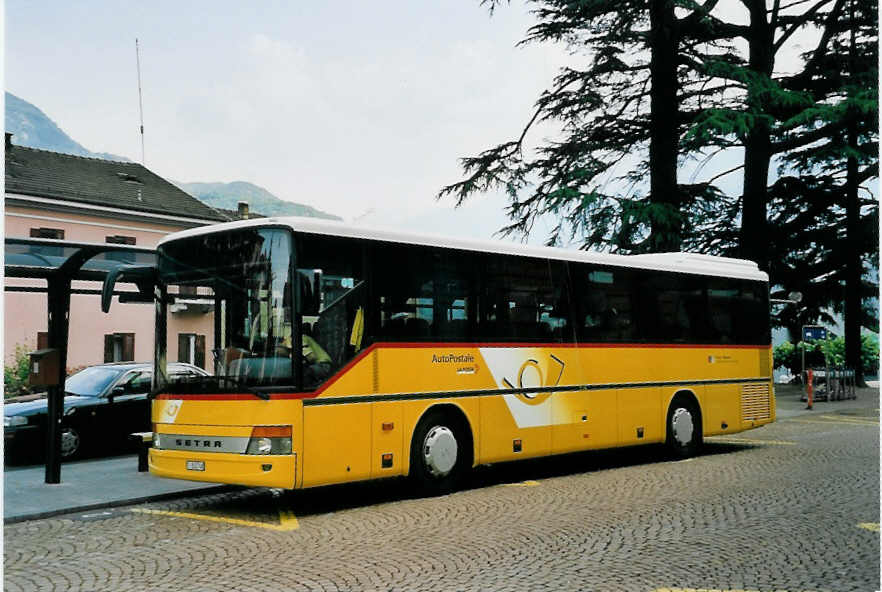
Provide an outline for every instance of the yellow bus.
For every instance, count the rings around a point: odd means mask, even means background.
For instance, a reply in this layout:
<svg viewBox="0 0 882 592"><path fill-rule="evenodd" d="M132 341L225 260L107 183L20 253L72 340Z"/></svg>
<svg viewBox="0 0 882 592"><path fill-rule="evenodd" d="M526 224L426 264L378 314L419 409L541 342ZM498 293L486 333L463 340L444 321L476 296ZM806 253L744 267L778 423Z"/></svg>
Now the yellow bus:
<svg viewBox="0 0 882 592"><path fill-rule="evenodd" d="M299 218L266 218L193 229L168 236L158 247L155 296L157 327L152 418L155 436L149 454L149 471L163 477L258 486L300 488L407 475L428 491L450 491L476 465L579 451L645 444L666 444L675 455L693 455L705 436L736 433L775 421L767 275L749 261L680 253L625 256L502 243L439 238L355 228L343 224ZM213 317L213 375L172 383L166 377L168 308L178 300L196 298Z"/></svg>

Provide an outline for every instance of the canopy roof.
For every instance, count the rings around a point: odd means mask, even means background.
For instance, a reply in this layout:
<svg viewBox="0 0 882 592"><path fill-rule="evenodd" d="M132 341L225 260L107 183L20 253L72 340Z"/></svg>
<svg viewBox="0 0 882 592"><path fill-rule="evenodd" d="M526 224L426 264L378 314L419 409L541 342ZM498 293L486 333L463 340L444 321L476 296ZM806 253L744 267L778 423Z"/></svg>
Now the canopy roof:
<svg viewBox="0 0 882 592"><path fill-rule="evenodd" d="M41 278L58 277L59 272L73 280L83 280L102 281L110 270L126 265L137 265L150 266L156 264L156 253L154 249L120 244L76 242L52 239L22 238L7 238L5 240L4 261L6 277L31 278Z"/></svg>

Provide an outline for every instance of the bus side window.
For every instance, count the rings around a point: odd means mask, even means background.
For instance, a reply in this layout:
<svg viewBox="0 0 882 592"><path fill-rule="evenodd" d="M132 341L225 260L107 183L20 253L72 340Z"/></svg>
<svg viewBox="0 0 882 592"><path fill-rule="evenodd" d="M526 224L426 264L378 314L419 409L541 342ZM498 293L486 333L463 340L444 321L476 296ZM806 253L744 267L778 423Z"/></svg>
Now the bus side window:
<svg viewBox="0 0 882 592"><path fill-rule="evenodd" d="M735 331L734 315L737 302L738 290L727 289L723 286L715 285L708 290L709 318L714 338L721 343L732 343Z"/></svg>
<svg viewBox="0 0 882 592"><path fill-rule="evenodd" d="M575 293L579 295L577 307L579 318L579 331L580 339L590 342L623 342L632 340L634 335L634 292L633 275L627 270L592 269L579 265Z"/></svg>
<svg viewBox="0 0 882 592"><path fill-rule="evenodd" d="M374 297L378 307L378 315L380 338L403 341L414 340L426 340L431 336L435 319L435 287L433 279L434 259L427 250L413 248L403 249L393 244L379 245L374 252Z"/></svg>

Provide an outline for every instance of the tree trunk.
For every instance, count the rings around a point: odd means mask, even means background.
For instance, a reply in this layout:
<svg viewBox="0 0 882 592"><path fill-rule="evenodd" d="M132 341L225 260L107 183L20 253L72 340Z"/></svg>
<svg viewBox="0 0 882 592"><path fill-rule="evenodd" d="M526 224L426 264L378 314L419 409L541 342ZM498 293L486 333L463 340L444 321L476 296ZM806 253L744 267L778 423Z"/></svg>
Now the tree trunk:
<svg viewBox="0 0 882 592"><path fill-rule="evenodd" d="M844 323L845 335L845 360L846 366L855 370L855 380L858 385L865 386L862 369L861 352L861 291L862 273L860 241L858 237L860 224L857 175L858 169L856 158L851 154L847 162L846 199L846 251ZM855 121L849 122L848 143L852 150L857 149L857 135Z"/></svg>
<svg viewBox="0 0 882 592"><path fill-rule="evenodd" d="M765 118L767 100L764 85L753 82L748 85L747 107L749 112L756 115L757 119L745 138L744 177L740 247L742 257L756 262L762 270L769 270L767 215L767 191L769 170L772 153L769 123ZM764 0L749 0L750 16L749 69L762 80L771 76L774 60L773 34L768 22Z"/></svg>
<svg viewBox="0 0 882 592"><path fill-rule="evenodd" d="M646 250L652 252L679 251L681 245L682 223L681 200L677 183L677 159L679 151L677 54L678 46L677 23L674 12L674 0L650 0L650 48L651 54L650 69L651 79L650 102L650 140L649 153L650 177L651 231Z"/></svg>
<svg viewBox="0 0 882 592"><path fill-rule="evenodd" d="M847 142L850 151L847 160L846 195L846 222L845 255L846 259L845 280L844 334L845 344L845 365L855 370L855 384L865 386L862 369L861 350L861 327L862 323L861 296L862 267L861 262L861 247L859 238L860 226L860 208L858 198L858 163L855 155L858 148L857 116L853 109L849 109L848 117ZM854 5L852 1L850 14L851 26L849 66L850 77L854 76L855 60L855 32Z"/></svg>

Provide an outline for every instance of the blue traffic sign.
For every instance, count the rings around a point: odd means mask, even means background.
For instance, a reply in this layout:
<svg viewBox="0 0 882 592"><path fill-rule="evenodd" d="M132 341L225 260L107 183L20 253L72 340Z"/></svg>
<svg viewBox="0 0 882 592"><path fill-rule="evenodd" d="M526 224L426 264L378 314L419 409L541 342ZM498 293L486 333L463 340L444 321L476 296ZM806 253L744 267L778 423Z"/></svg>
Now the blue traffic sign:
<svg viewBox="0 0 882 592"><path fill-rule="evenodd" d="M803 326L803 341L823 340L827 339L828 333L826 328L821 326Z"/></svg>

